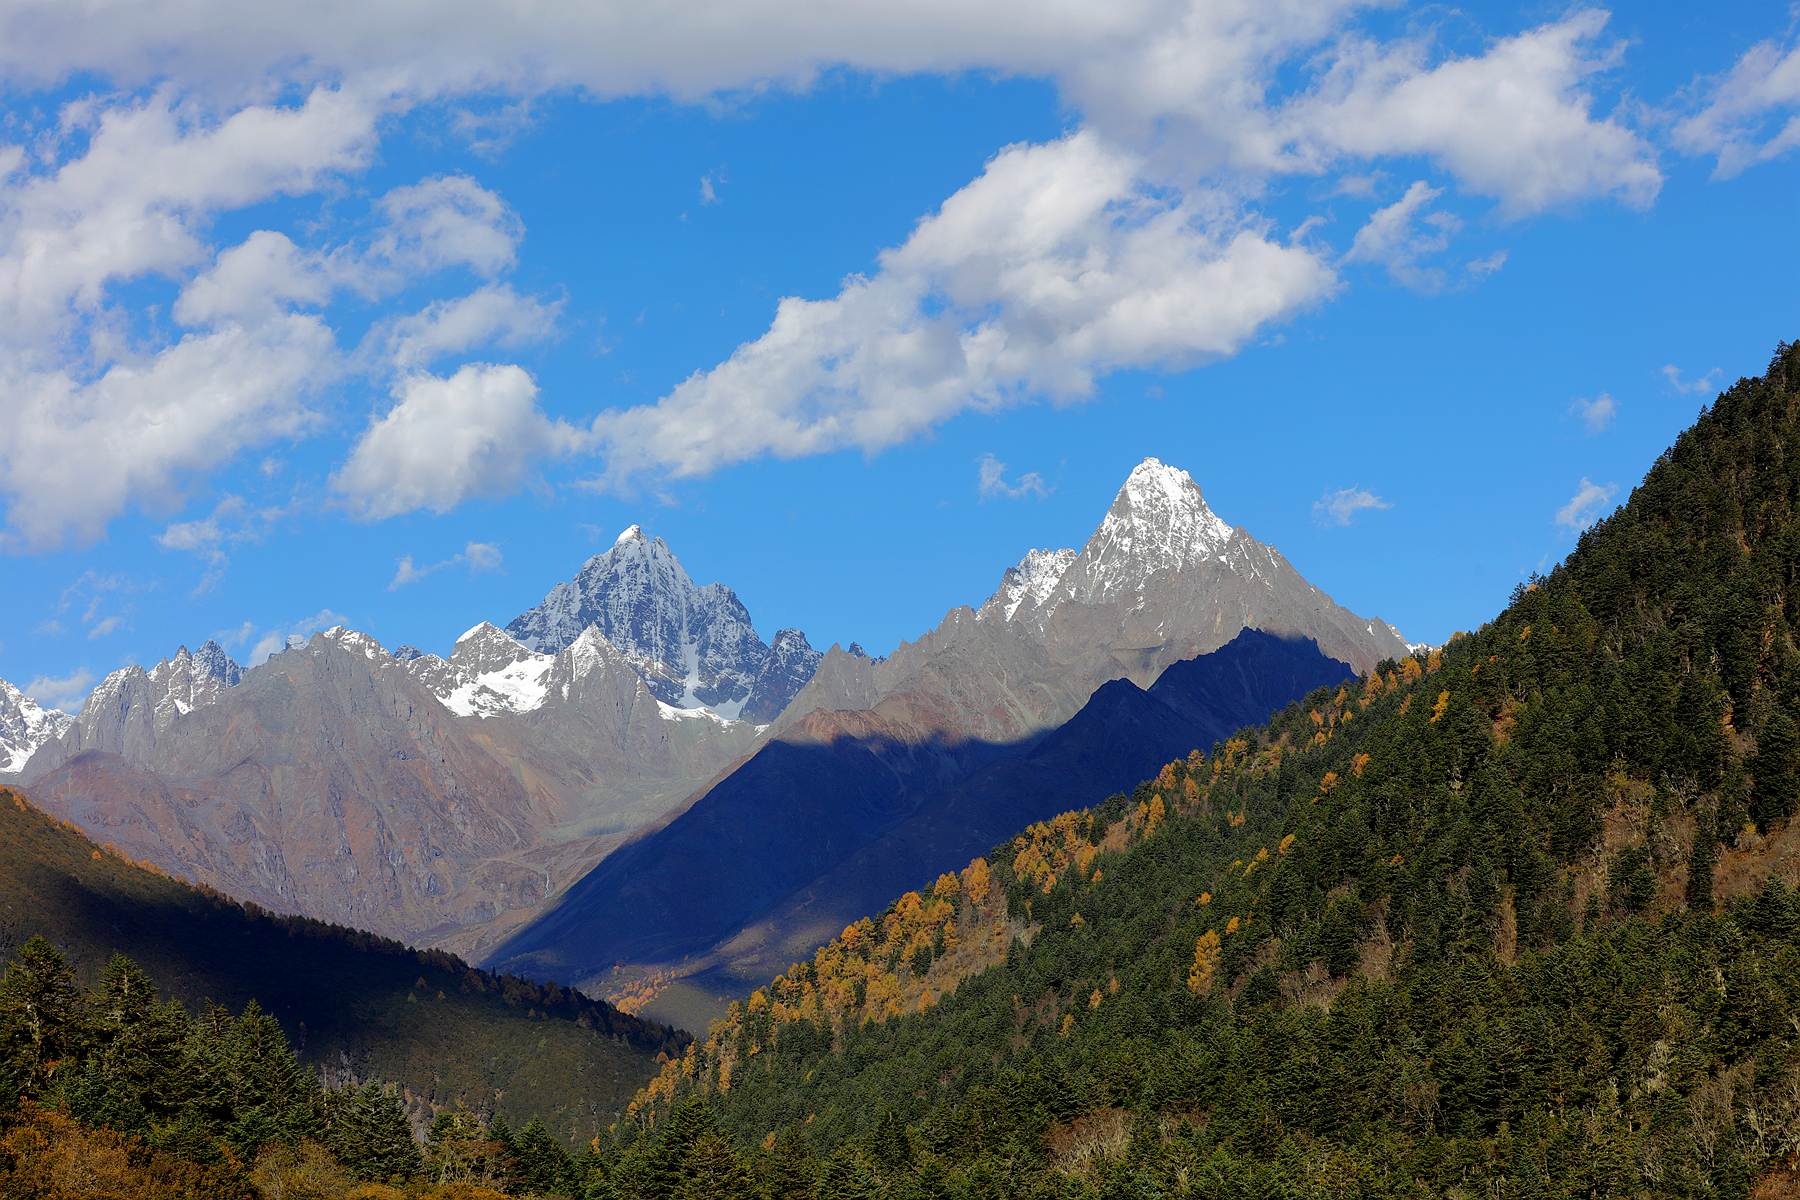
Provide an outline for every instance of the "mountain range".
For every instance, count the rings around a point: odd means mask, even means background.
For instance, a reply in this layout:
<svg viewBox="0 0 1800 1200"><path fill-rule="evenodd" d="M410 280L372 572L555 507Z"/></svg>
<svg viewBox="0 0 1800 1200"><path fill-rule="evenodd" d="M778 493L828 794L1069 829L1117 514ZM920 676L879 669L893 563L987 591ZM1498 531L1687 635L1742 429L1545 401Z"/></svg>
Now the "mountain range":
<svg viewBox="0 0 1800 1200"><path fill-rule="evenodd" d="M618 945L556 940L577 910L616 926L611 887L623 865L574 887L631 838L626 864L664 853L701 821L744 832L766 824L763 851L744 859L692 857L665 879L674 892L738 897L673 942L645 927L634 966L661 966L718 950L786 906L815 915L832 907L804 902L844 861L955 795L978 796L997 816L969 823L963 840L1013 820L1017 804L970 782L997 761L1019 764L1112 680L1150 689L1171 665L1219 650L1247 628L1314 643L1310 653L1360 671L1408 649L1391 627L1341 609L1272 549L1214 515L1188 474L1150 458L1134 470L1082 550L1031 551L980 607L953 609L934 630L882 657L835 647L820 655L797 629L760 639L742 602L723 584L696 586L665 543L634 526L505 628L481 621L444 658L340 628L319 632L245 671L215 643L106 678L73 719L0 694L15 776L37 804L138 859L262 905L452 949L469 957L593 984L617 959ZM821 794L854 775L844 803L805 826L769 822L776 797ZM817 930L810 916L758 940L757 956ZM1296 695L1284 693L1229 710L1231 722L1252 722ZM737 885L744 869L765 872L759 891Z"/></svg>

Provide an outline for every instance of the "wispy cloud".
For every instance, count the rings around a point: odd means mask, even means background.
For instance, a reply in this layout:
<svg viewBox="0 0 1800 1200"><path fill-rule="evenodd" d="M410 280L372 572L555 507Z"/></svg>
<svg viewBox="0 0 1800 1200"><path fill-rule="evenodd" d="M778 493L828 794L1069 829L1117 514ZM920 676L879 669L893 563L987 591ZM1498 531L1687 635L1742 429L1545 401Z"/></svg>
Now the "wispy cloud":
<svg viewBox="0 0 1800 1200"><path fill-rule="evenodd" d="M1054 486L1049 484L1036 472L1029 472L1019 477L1016 483L1008 484L1003 477L1007 464L998 461L992 453L983 453L978 460L978 493L982 502L992 499L1003 498L1017 499L1032 496L1042 500L1054 491Z"/></svg>
<svg viewBox="0 0 1800 1200"><path fill-rule="evenodd" d="M397 561L397 570L387 589L391 592L446 568L458 565L466 565L471 575L500 569L503 557L498 544L469 541L461 553L436 563L421 567L416 565L412 556L408 554Z"/></svg>
<svg viewBox="0 0 1800 1200"><path fill-rule="evenodd" d="M106 574L90 569L64 588L55 611L60 615L85 600L78 624L86 629L89 640L107 636L119 628L135 611L135 605L122 598L137 592L154 588L156 584L137 581L123 574ZM66 630L62 622L53 618L39 627L41 633L60 633Z"/></svg>
<svg viewBox="0 0 1800 1200"><path fill-rule="evenodd" d="M1659 373L1676 392L1684 394L1715 391L1718 385L1717 377L1723 374L1723 368L1716 367L1694 380L1684 382L1681 377L1682 373L1680 368L1672 363L1661 368Z"/></svg>
<svg viewBox="0 0 1800 1200"><path fill-rule="evenodd" d="M25 694L38 702L42 707L70 712L77 711L99 677L87 668L79 668L66 677L37 676L22 689Z"/></svg>
<svg viewBox="0 0 1800 1200"><path fill-rule="evenodd" d="M1597 485L1584 476L1576 493L1556 514L1554 520L1556 524L1572 531L1584 529L1598 519L1603 509L1617 493L1617 484Z"/></svg>
<svg viewBox="0 0 1800 1200"><path fill-rule="evenodd" d="M191 521L170 523L154 540L165 549L193 553L208 563L208 569L190 594L197 596L211 590L223 576L229 561L228 548L261 542L279 521L300 506L297 499L278 505L254 507L241 496L226 493L207 517Z"/></svg>
<svg viewBox="0 0 1800 1200"><path fill-rule="evenodd" d="M1597 435L1609 427L1617 414L1617 401L1607 393L1603 392L1594 398L1576 398L1569 407L1569 415L1581 421L1584 425L1588 436Z"/></svg>
<svg viewBox="0 0 1800 1200"><path fill-rule="evenodd" d="M1332 492L1328 491L1313 506L1313 516L1316 523L1325 526L1347 526L1353 523L1357 513L1367 510L1382 510L1391 508L1392 504L1366 489L1351 487Z"/></svg>

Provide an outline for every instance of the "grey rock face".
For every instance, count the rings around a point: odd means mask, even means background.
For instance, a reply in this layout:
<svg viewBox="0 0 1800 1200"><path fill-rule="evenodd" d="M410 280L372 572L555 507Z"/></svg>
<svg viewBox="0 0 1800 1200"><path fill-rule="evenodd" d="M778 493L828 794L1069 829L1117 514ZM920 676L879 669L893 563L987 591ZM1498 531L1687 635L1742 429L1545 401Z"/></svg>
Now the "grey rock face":
<svg viewBox="0 0 1800 1200"><path fill-rule="evenodd" d="M28 791L40 805L143 861L258 903L427 943L463 936L470 953L586 871L631 830L663 814L752 744L755 726L661 704L630 664L592 627L556 655L537 654L486 622L465 634L448 660L425 654L401 661L364 634L336 627L223 685L237 667L183 651L149 671L129 667L103 681L60 739L48 743L30 762ZM480 935L457 932L479 922Z"/></svg>
<svg viewBox="0 0 1800 1200"><path fill-rule="evenodd" d="M1104 646L1125 673L1146 686L1164 666L1220 648L1245 627L1315 639L1324 653L1363 671L1386 657L1404 657L1408 644L1384 621L1356 616L1304 579L1280 553L1213 514L1190 475L1150 457L1132 471L1103 520L1081 551L1032 551L1004 576L1000 587L981 609L982 620L1018 623L1058 661L1071 661Z"/></svg>
<svg viewBox="0 0 1800 1200"><path fill-rule="evenodd" d="M741 719L759 724L767 724L776 718L814 675L824 655L811 647L803 633L795 628L778 630L740 714Z"/></svg>
<svg viewBox="0 0 1800 1200"><path fill-rule="evenodd" d="M244 671L215 640L208 640L196 654L184 647L149 670L134 665L111 673L90 693L78 715L67 724L53 742L47 742L29 764L28 776L39 776L74 755L93 750L119 754L134 761L151 753L160 739L183 715L216 703L243 678Z"/></svg>

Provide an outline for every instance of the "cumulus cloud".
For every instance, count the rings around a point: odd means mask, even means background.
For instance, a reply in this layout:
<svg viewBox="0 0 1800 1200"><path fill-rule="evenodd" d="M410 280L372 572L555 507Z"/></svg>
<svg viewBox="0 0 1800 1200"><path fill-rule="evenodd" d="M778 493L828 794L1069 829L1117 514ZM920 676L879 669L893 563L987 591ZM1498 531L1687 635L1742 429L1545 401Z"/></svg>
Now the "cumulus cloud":
<svg viewBox="0 0 1800 1200"><path fill-rule="evenodd" d="M1392 504L1368 490L1353 487L1334 491L1327 491L1313 506L1313 516L1316 523L1326 526L1347 526L1353 523L1358 513L1367 510L1382 510L1391 508Z"/></svg>
<svg viewBox="0 0 1800 1200"><path fill-rule="evenodd" d="M1571 531L1578 531L1594 523L1617 492L1617 484L1596 485L1584 476L1575 495L1555 514L1554 523Z"/></svg>
<svg viewBox="0 0 1800 1200"><path fill-rule="evenodd" d="M832 300L783 299L769 332L711 370L695 374L657 404L601 414L592 429L615 477L652 467L690 476L767 453L786 458L853 446L871 452L896 444L965 409L994 410L1040 394L1066 403L1090 395L1097 375L1120 368L1185 365L1232 353L1261 328L1331 294L1334 271L1310 249L1278 243L1219 195L1202 191L1171 199L1142 185L1139 160L1107 147L1091 133L1077 133L1051 144L1013 146L994 157L981 177L954 195L901 246L883 253L876 275L851 277Z"/></svg>
<svg viewBox="0 0 1800 1200"><path fill-rule="evenodd" d="M1582 422L1589 436L1597 435L1609 427L1617 413L1617 401L1605 392L1594 398L1578 398L1570 405L1569 414Z"/></svg>
<svg viewBox="0 0 1800 1200"><path fill-rule="evenodd" d="M379 204L388 220L388 228L375 249L380 256L406 269L432 271L451 266L466 266L479 275L490 278L513 265L523 228L516 215L498 196L464 174L431 179L390 191Z"/></svg>
<svg viewBox="0 0 1800 1200"><path fill-rule="evenodd" d="M1018 478L1017 483L1009 484L1004 479L1006 464L997 460L993 453L983 453L977 461L978 471L977 491L982 502L997 498L1023 498L1028 495L1043 500L1055 489L1036 472L1028 472Z"/></svg>
<svg viewBox="0 0 1800 1200"><path fill-rule="evenodd" d="M1287 106L1276 126L1285 136L1282 145L1299 161L1317 169L1342 159L1421 155L1440 163L1467 190L1497 198L1505 215L1516 217L1579 200L1609 196L1636 208L1650 205L1663 182L1651 146L1638 134L1613 118L1595 119L1584 82L1617 62L1621 47L1597 45L1608 15L1590 8L1514 37L1497 40L1485 53L1429 65L1427 42L1410 39L1391 45L1347 38L1317 89Z"/></svg>
<svg viewBox="0 0 1800 1200"><path fill-rule="evenodd" d="M469 541L461 553L436 563L421 567L416 565L410 554L398 560L396 572L387 589L391 592L446 568L458 565L467 565L470 575L500 569L503 557L498 544Z"/></svg>
<svg viewBox="0 0 1800 1200"><path fill-rule="evenodd" d="M443 514L470 497L501 497L513 491L542 458L566 454L582 443L581 434L565 422L548 420L536 404L537 386L523 369L513 365L467 364L448 379L426 374L409 375L395 388L396 405L369 425L332 483L360 515L372 520L424 509Z"/></svg>
<svg viewBox="0 0 1800 1200"><path fill-rule="evenodd" d="M21 689L24 694L36 701L42 707L72 713L78 711L99 678L93 671L80 667L65 677L36 676Z"/></svg>
<svg viewBox="0 0 1800 1200"><path fill-rule="evenodd" d="M309 251L281 232L261 229L215 253L205 238L214 214L280 195L305 193L366 164L375 141L375 122L392 102L344 87L317 87L298 105L251 104L220 118L167 87L138 98L95 99L67 106L62 134L46 144L52 167L32 170L15 148L0 159L0 383L12 399L0 414L0 486L12 545L38 550L99 537L108 521L133 504L154 510L179 504L189 484L253 447L313 432L326 421L316 400L347 369L333 330L316 311L343 287L372 297L449 266L465 266L485 278L511 265L520 233L517 218L496 195L465 176L435 178L390 192L375 203L381 222L367 242ZM395 325L392 352L406 366L479 339L514 345L543 334L556 310L491 283L458 303L442 303ZM110 297L117 285L147 276L186 277L170 311L185 333L161 346L130 333L131 315Z"/></svg>
<svg viewBox="0 0 1800 1200"><path fill-rule="evenodd" d="M133 277L176 274L208 258L200 232L214 211L314 188L325 175L362 166L373 143L374 111L339 89L317 88L300 104L288 107L252 105L215 121L165 88L139 100L81 107L65 137L86 134L78 152L47 171L14 173L0 189L0 384L10 397L0 414L0 485L14 542L43 549L69 538L92 541L127 504L173 505L187 479L214 469L247 446L298 433L316 421L308 399L334 373L331 332L311 314L273 315L272 304L245 301L242 279L254 274L295 300L308 296L288 249L266 238L226 263L190 307L195 318L234 318L147 351L117 334L108 289Z"/></svg>
<svg viewBox="0 0 1800 1200"><path fill-rule="evenodd" d="M1455 57L1423 35L1379 39L1355 33L1356 0L1080 0L1047 8L1006 0L661 6L321 3L246 7L217 0L97 0L78 9L44 0L19 0L0 9L0 67L17 88L85 75L128 89L69 105L62 116L68 161L47 169L20 148L0 148L0 329L0 385L22 399L0 422L0 487L16 543L39 548L96 537L127 506L173 507L189 481L258 446L321 428L316 390L356 370L396 385L397 405L368 429L334 479L362 516L375 518L518 488L539 461L579 449L603 452L602 486L648 470L694 476L743 459L892 446L968 408L989 411L1039 397L1077 401L1111 370L1181 367L1232 354L1270 325L1333 295L1340 285L1327 253L1277 238L1245 203L1278 175L1343 173L1345 194L1385 174L1382 159L1424 159L1447 179L1375 214L1350 252L1427 291L1499 269L1501 252L1454 269L1428 264L1460 231L1451 201L1491 196L1506 219L1598 197L1647 206L1662 183L1652 146L1617 117L1598 113L1593 82L1622 52L1592 8ZM420 373L443 357L548 337L558 309L498 283L516 261L522 225L503 199L466 175L437 176L380 197L373 234L313 249L297 231L259 230L234 247L209 242L217 214L276 196L314 192L371 162L384 119L430 104L490 103L510 130L546 90L575 87L596 98L659 94L689 102L740 89L799 87L834 67L879 73L990 71L1051 80L1082 126L1050 145L1008 147L871 273L846 280L836 297L783 299L768 332L650 406L601 414L586 432L546 419L499 367L463 368L448 380ZM382 321L348 364L319 310L342 288L377 297L454 267L485 281L474 293ZM139 349L117 334L108 288L149 276L183 283L172 314L188 333L172 345ZM1742 69L1744 95L1782 95L1778 56ZM445 457L437 474L401 441L415 431ZM66 470L84 439L99 445L100 470ZM1751 110L1720 87L1718 130ZM701 177L701 202L717 201L722 175ZM450 415L433 417L420 397L442 393ZM96 489L56 484L72 478L108 480Z"/></svg>
<svg viewBox="0 0 1800 1200"><path fill-rule="evenodd" d="M462 353L484 344L512 348L548 339L553 333L562 302L545 303L518 293L509 286L490 284L462 297L436 301L416 313L394 319L379 334L384 359L402 371L425 366L446 355Z"/></svg>

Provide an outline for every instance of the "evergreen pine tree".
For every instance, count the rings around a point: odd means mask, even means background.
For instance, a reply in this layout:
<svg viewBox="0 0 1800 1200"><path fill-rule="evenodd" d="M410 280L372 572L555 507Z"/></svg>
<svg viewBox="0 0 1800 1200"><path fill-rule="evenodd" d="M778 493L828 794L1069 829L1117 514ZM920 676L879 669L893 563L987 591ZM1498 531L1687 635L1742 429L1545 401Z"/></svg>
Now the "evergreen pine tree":
<svg viewBox="0 0 1800 1200"><path fill-rule="evenodd" d="M531 1120L514 1138L514 1161L519 1182L528 1190L544 1194L561 1194L574 1190L573 1164L566 1150L549 1132L540 1117L534 1115Z"/></svg>
<svg viewBox="0 0 1800 1200"><path fill-rule="evenodd" d="M795 1124L783 1132L768 1166L767 1192L771 1200L813 1200L816 1196L817 1164L803 1129Z"/></svg>
<svg viewBox="0 0 1800 1200"><path fill-rule="evenodd" d="M730 1140L715 1130L708 1130L697 1138L689 1149L684 1165L682 1185L676 1194L678 1200L750 1200L753 1194L750 1177L739 1160Z"/></svg>
<svg viewBox="0 0 1800 1200"><path fill-rule="evenodd" d="M10 1095L40 1095L59 1063L69 1063L85 1049L90 1035L85 997L67 963L47 940L38 935L21 947L0 983L0 1063L17 1085Z"/></svg>

